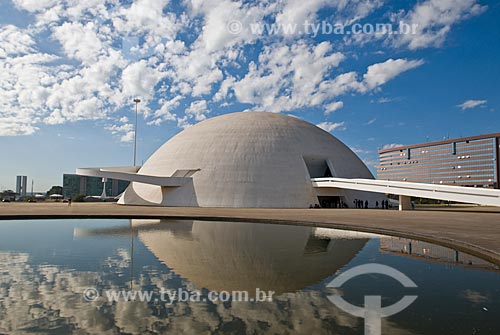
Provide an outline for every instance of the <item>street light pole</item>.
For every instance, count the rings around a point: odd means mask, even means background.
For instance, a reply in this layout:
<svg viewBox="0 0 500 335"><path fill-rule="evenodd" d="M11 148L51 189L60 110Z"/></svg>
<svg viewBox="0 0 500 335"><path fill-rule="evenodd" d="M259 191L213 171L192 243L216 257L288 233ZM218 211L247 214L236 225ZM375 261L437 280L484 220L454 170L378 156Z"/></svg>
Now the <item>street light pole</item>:
<svg viewBox="0 0 500 335"><path fill-rule="evenodd" d="M132 101L134 101L136 105L135 114L135 119L134 138L134 166L136 166L136 151L137 135L137 131L138 113L138 104L142 101L138 98L136 98Z"/></svg>

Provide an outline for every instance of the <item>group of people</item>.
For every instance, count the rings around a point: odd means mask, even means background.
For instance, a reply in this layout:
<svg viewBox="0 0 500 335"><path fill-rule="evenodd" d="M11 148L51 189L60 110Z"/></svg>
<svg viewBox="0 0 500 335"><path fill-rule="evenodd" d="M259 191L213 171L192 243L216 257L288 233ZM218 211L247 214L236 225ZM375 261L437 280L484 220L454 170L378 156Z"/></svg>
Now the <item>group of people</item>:
<svg viewBox="0 0 500 335"><path fill-rule="evenodd" d="M356 199L353 201L355 209L356 208L360 208L363 209L363 208L367 209L369 208L369 204L368 200L362 201L364 200ZM388 200L384 200L380 202L382 210L383 209L389 209L389 202ZM379 208L379 201L376 201L375 206L375 208Z"/></svg>
<svg viewBox="0 0 500 335"><path fill-rule="evenodd" d="M348 208L347 204L342 201L338 201L340 202L331 203L313 204L315 205L311 204L310 203L309 208ZM369 209L369 204L368 200L362 201L364 200L356 199L353 201L355 209L356 208L365 209ZM385 209L389 209L389 201L387 200L382 200L381 202L377 201L375 203L375 208L379 208L380 204L382 206L380 208Z"/></svg>
<svg viewBox="0 0 500 335"><path fill-rule="evenodd" d="M368 208L369 202L367 200L365 201L358 199L356 199L353 201L355 209L356 208Z"/></svg>
<svg viewBox="0 0 500 335"><path fill-rule="evenodd" d="M389 209L389 202L386 198L386 200L383 200L381 203L381 208L384 209ZM377 200L376 204L376 208L379 208L379 204Z"/></svg>

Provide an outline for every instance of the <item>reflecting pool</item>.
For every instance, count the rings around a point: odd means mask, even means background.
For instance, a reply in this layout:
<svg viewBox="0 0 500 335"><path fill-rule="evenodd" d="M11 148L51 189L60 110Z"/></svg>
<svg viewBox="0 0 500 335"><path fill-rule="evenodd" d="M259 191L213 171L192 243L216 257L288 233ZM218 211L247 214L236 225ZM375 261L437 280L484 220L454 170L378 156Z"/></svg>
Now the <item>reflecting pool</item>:
<svg viewBox="0 0 500 335"><path fill-rule="evenodd" d="M410 295L419 297L408 307L391 316L381 318L381 334L500 334L500 272L498 266L458 251L424 242L400 238L322 228L285 225L226 222L165 220L93 220L60 220L0 221L0 333L92 334L154 334L158 333L195 334L365 334L365 319L350 314L333 303L329 297L338 296L353 305L364 307L366 296L381 296L382 306L390 306ZM408 277L417 287L405 287L388 275L372 273L357 276L347 281L340 287L330 287L329 282L366 263L389 266Z"/></svg>

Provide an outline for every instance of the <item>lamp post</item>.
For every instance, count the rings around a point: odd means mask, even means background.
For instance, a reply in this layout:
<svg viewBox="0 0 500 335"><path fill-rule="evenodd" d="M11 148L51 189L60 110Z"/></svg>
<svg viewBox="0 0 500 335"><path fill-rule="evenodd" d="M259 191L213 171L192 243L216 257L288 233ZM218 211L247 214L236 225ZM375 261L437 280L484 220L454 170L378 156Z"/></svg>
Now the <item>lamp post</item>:
<svg viewBox="0 0 500 335"><path fill-rule="evenodd" d="M135 119L134 138L134 166L136 166L136 149L137 135L137 131L138 113L138 104L142 101L138 98L136 98L132 101L134 101L136 105L135 112Z"/></svg>

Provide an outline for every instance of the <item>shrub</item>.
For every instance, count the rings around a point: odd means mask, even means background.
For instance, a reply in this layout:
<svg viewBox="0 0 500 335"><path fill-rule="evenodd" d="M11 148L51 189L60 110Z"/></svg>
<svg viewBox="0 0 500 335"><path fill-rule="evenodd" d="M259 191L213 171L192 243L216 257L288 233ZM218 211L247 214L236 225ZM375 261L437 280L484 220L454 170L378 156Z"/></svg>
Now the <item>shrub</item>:
<svg viewBox="0 0 500 335"><path fill-rule="evenodd" d="M84 202L85 195L83 194L79 194L72 197L72 202Z"/></svg>

